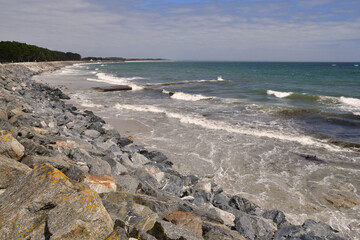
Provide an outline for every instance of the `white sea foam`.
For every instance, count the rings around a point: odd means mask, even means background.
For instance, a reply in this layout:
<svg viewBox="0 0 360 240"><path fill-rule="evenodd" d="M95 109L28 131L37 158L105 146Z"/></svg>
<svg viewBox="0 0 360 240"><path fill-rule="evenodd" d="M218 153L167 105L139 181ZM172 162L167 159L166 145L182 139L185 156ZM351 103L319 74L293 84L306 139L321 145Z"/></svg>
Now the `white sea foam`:
<svg viewBox="0 0 360 240"><path fill-rule="evenodd" d="M273 95L278 98L285 98L293 94L293 92L282 92L270 90L267 90L267 94L269 95Z"/></svg>
<svg viewBox="0 0 360 240"><path fill-rule="evenodd" d="M227 132L258 137L263 137L277 139L282 141L295 142L299 143L303 145L311 146L315 146L325 148L332 151L344 151L340 147L334 146L318 141L310 136L292 135L287 135L280 132L271 131L267 130L259 130L233 126L228 124L224 122L216 121L207 119L201 116L193 114L186 114L171 112L165 109L154 106L148 105L128 105L116 104L114 108L142 112L148 112L153 113L164 114L168 117L178 119L182 123L187 124L191 124L199 126L207 129L223 131Z"/></svg>
<svg viewBox="0 0 360 240"><path fill-rule="evenodd" d="M340 98L340 102L344 103L351 106L359 108L360 111L360 99L354 98L350 98L341 96Z"/></svg>
<svg viewBox="0 0 360 240"><path fill-rule="evenodd" d="M93 103L91 100L87 99L88 98L84 95L80 93L76 93L76 94L71 95L71 98L76 99L79 104L84 107L95 108L101 108L102 106L103 105Z"/></svg>
<svg viewBox="0 0 360 240"><path fill-rule="evenodd" d="M170 95L171 98L179 100L190 101L197 101L202 100L211 99L214 97L210 97L199 94L189 94L181 92L171 92L164 89L163 88L162 93L169 95Z"/></svg>
<svg viewBox="0 0 360 240"><path fill-rule="evenodd" d="M181 92L175 92L171 97L171 98L179 100L190 101L196 101L208 99L211 99L211 97L204 96L200 94L189 94Z"/></svg>
<svg viewBox="0 0 360 240"><path fill-rule="evenodd" d="M341 104L340 108L343 110L351 112L355 115L360 116L360 99L355 98L343 97L343 96L339 98L339 101Z"/></svg>
<svg viewBox="0 0 360 240"><path fill-rule="evenodd" d="M94 75L98 76L97 77L97 79L93 78L87 78L87 80L92 81L109 83L110 84L115 84L119 85L123 84L128 85L133 88L131 89L133 90L141 90L144 88L133 83L131 83L131 81L139 79L144 79L140 77L137 77L123 78L117 77L103 73L98 73Z"/></svg>
<svg viewBox="0 0 360 240"><path fill-rule="evenodd" d="M319 101L326 104L330 104L334 107L343 111L350 112L355 115L360 115L360 99L347 97L341 96L341 97L321 96L319 99Z"/></svg>

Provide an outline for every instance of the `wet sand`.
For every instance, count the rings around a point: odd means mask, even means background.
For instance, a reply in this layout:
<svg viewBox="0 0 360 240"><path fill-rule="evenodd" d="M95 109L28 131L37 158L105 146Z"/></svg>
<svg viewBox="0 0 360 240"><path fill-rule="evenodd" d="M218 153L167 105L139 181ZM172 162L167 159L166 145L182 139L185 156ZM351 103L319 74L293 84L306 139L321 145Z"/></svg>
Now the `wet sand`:
<svg viewBox="0 0 360 240"><path fill-rule="evenodd" d="M143 124L138 121L131 119L108 118L107 118L104 118L105 122L111 125L119 132L121 136L125 137L129 137L133 139L135 144L139 144L143 143L136 137L137 134L142 133L146 133L151 131L153 130L149 127Z"/></svg>

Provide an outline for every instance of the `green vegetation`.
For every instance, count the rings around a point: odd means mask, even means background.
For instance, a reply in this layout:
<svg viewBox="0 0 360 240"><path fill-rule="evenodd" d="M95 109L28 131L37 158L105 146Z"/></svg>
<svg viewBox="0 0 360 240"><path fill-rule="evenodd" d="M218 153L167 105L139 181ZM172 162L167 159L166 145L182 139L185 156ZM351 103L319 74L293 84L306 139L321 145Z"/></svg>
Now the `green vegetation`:
<svg viewBox="0 0 360 240"><path fill-rule="evenodd" d="M106 58L98 57L85 57L87 58L82 58L82 60L87 61L93 60L94 61L115 61L115 62L119 61L119 62L127 60L125 58L117 57L104 57Z"/></svg>
<svg viewBox="0 0 360 240"><path fill-rule="evenodd" d="M77 60L81 60L81 56L77 53L67 52L54 51L44 48L39 47L34 45L30 45L23 43L12 41L0 41L0 62L22 62L45 61L60 61Z"/></svg>

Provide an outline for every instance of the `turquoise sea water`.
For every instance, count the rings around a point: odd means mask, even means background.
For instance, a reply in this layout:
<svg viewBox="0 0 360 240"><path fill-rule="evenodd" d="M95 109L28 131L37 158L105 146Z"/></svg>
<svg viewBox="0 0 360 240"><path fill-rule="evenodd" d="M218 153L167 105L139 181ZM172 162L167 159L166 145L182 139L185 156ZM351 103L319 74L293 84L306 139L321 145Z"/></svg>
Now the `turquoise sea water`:
<svg viewBox="0 0 360 240"><path fill-rule="evenodd" d="M146 95L154 99L169 98L185 101L201 101L209 103L208 112L204 111L208 115L217 114L211 105L226 105L225 109L231 112L231 104L234 112L243 107L253 107L285 119L292 119L298 123L301 130L320 138L324 138L330 140L360 144L360 67L355 63L308 63L224 62L166 62L162 63L124 63L89 65L89 70L99 69L101 73L97 75L98 80L108 82L110 75L117 78L111 79L113 83L124 84L131 83L153 92ZM237 117L235 113L234 118L235 122ZM174 94L170 96L163 93Z"/></svg>
<svg viewBox="0 0 360 240"><path fill-rule="evenodd" d="M69 88L71 98L77 103L93 110L104 118L134 119L148 126L153 131L136 134L135 138L141 141L148 148L164 152L181 172L203 175L208 174L229 193L241 194L265 208L282 210L291 222L299 224L309 218L328 223L333 227L349 234L355 240L360 234L360 195L360 68L357 63L278 63L256 62L128 62L126 63L97 63L72 66L51 74L49 78L73 81L82 81L90 87L94 84L120 84L133 86L133 91L104 93L89 90L72 92ZM347 207L337 208L331 203L335 201L343 202Z"/></svg>

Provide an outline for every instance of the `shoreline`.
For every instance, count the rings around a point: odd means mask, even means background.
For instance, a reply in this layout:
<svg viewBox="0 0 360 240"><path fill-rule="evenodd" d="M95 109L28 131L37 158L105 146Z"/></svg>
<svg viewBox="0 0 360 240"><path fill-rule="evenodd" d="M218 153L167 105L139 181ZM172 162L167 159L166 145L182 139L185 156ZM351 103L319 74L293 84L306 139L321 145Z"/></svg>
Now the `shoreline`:
<svg viewBox="0 0 360 240"><path fill-rule="evenodd" d="M331 236L337 239L347 239L347 236L337 232L324 223L308 220L301 226L291 225L281 211L262 209L241 196L225 194L221 188L209 179L191 175L184 176L173 170L172 164L162 153L149 151L132 143L131 139L122 137L111 125L88 110L79 110L72 105L62 101L69 98L60 90L32 81L30 77L41 72L52 71L61 68L60 64L55 66L35 66L36 73L21 65L0 66L0 83L3 87L0 91L0 112L2 126L1 133L4 143L0 153L1 159L8 164L0 169L15 169L5 184L1 177L0 182L4 192L0 196L0 219L7 215L8 222L0 223L0 238L11 239L19 232L25 237L36 237L47 231L56 237L67 236L69 228L79 234L78 239L103 239L107 236L130 237L141 236L141 239L161 239L164 235L169 239L252 239L287 239L283 237L317 237L321 239ZM77 191L83 194L91 194L91 206L84 202L76 203ZM126 133L134 122L125 120L120 127ZM79 210L87 212L86 216L74 214L68 217L69 211L79 212ZM21 198L24 186L30 189L26 199ZM48 203L39 202L39 196L47 196ZM135 124L134 129L144 130L143 126ZM50 176L42 175L41 171L50 172ZM42 188L43 184L48 184L52 188ZM48 221L33 221L40 217ZM80 220L89 225L77 225ZM18 221L15 214L24 216ZM14 201L19 205L9 207ZM88 232L93 232L92 238L89 237ZM10 139L11 145L4 144ZM19 229L28 224L29 228ZM39 180L36 176L46 176ZM134 220L129 222L128 215ZM78 229L85 229L80 234ZM31 229L31 224L37 225ZM189 220L192 224L186 225Z"/></svg>

